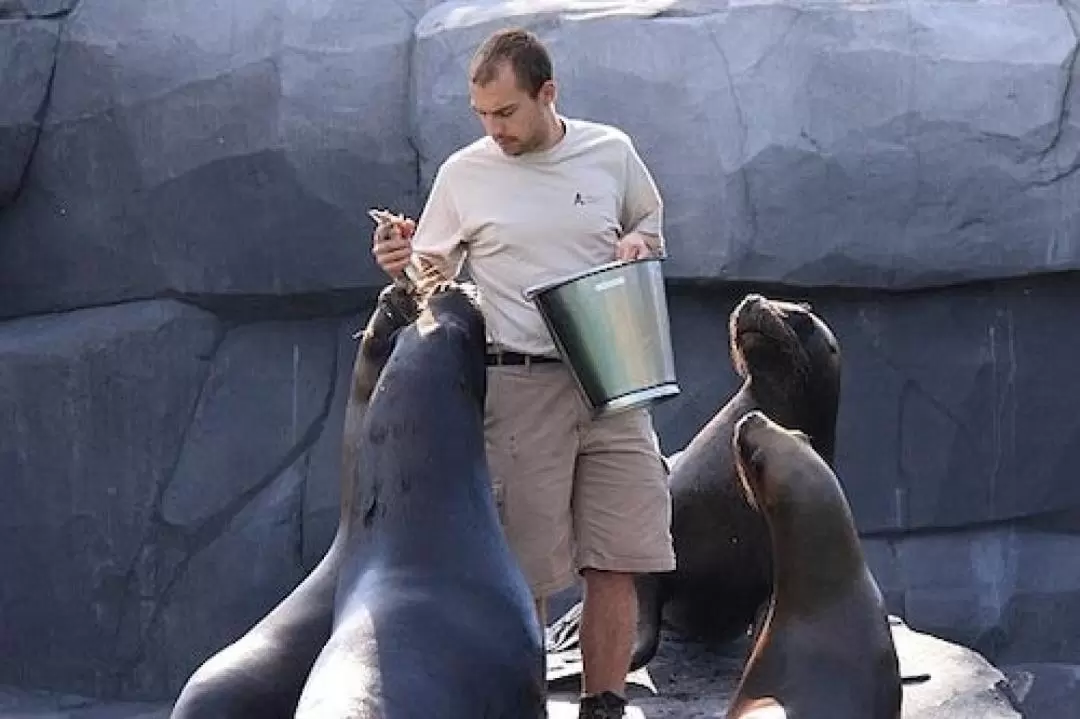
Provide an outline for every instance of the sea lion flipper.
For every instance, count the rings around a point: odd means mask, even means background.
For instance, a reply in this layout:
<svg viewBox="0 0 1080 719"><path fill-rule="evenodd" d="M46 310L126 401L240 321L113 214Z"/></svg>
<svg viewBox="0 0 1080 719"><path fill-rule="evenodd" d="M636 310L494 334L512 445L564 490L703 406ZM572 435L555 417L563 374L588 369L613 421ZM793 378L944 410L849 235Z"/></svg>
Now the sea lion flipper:
<svg viewBox="0 0 1080 719"><path fill-rule="evenodd" d="M580 647L580 627L583 605L580 601L575 604L545 630L545 641L547 653L559 653Z"/></svg>

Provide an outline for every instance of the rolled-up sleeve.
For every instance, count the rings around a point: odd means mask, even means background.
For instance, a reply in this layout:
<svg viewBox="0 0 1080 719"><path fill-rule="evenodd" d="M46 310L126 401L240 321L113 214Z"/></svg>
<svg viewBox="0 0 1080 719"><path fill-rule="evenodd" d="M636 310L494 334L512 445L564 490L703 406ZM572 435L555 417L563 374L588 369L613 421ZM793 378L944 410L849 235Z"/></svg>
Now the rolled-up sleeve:
<svg viewBox="0 0 1080 719"><path fill-rule="evenodd" d="M624 196L620 220L625 234L636 231L655 237L660 254L666 254L666 245L663 229L663 200L654 179L631 141L627 137L626 146Z"/></svg>
<svg viewBox="0 0 1080 719"><path fill-rule="evenodd" d="M461 270L465 255L465 240L460 216L455 206L450 177L450 166L444 163L437 172L430 192L412 238L413 255L433 265L447 279L455 279Z"/></svg>

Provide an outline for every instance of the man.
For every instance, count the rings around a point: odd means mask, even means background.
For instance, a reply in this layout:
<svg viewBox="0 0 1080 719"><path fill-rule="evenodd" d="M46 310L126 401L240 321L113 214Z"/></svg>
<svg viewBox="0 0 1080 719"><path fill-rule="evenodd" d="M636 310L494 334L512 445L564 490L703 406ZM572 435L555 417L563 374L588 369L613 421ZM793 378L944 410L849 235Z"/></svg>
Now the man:
<svg viewBox="0 0 1080 719"><path fill-rule="evenodd" d="M439 169L420 220L376 229L373 250L378 263L391 277L401 273L413 254L448 277L456 277L464 265L478 288L489 331L489 385L485 424L487 451L504 529L535 597L541 622L546 623L544 598L573 584L576 565L585 585L581 640L584 667L580 719L624 717L625 684L636 628L635 573L670 571L675 567L670 528L670 496L649 413L643 409L593 421L536 310L521 294L524 287L619 259L635 259L663 251L662 201L650 175L625 133L602 124L564 117L555 111L556 90L548 51L531 32L510 28L493 34L477 49L470 66L470 98L487 136L452 154Z"/></svg>

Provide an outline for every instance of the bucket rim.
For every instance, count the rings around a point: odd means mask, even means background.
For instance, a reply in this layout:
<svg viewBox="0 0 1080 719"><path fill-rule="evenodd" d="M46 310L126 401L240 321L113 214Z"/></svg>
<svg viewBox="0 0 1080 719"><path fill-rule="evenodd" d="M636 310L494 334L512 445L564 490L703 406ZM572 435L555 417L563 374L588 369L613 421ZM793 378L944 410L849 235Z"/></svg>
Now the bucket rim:
<svg viewBox="0 0 1080 719"><path fill-rule="evenodd" d="M651 256L628 260L615 260L561 277L526 287L522 292L524 298L531 301L538 295L561 286L577 281L586 277L620 267L651 262L661 263L667 258L663 256Z"/></svg>

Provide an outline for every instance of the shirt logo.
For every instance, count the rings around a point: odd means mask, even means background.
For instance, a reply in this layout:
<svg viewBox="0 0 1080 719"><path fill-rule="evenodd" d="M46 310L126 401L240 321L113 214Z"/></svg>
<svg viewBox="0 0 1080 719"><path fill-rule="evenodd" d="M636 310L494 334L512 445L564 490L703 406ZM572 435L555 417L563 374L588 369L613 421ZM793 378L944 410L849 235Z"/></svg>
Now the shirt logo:
<svg viewBox="0 0 1080 719"><path fill-rule="evenodd" d="M585 202L580 192L576 192L574 199L574 204L578 206L584 206Z"/></svg>

